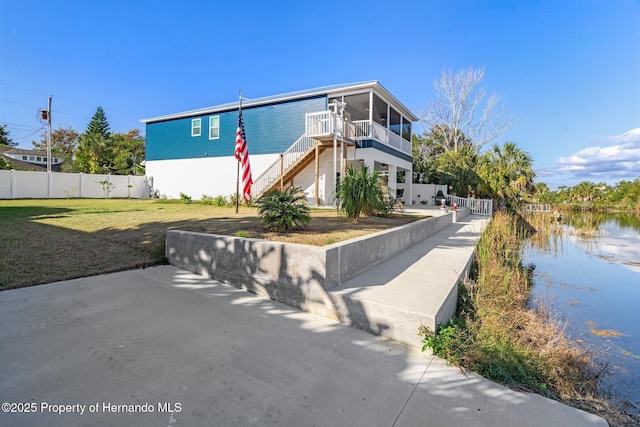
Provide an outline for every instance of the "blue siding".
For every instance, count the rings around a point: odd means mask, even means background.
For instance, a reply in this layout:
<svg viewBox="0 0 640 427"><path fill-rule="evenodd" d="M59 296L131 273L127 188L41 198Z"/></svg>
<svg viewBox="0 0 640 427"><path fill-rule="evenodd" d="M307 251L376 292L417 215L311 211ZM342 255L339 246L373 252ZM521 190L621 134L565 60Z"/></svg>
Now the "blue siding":
<svg viewBox="0 0 640 427"><path fill-rule="evenodd" d="M238 115L237 110L228 111L146 124L146 160L186 159L193 158L233 156ZM305 113L327 110L327 96L315 97L243 109L246 136L250 154L271 154L283 152L305 132ZM209 140L209 116L220 116L220 139ZM194 118L202 118L202 132L200 137L191 137L191 123Z"/></svg>

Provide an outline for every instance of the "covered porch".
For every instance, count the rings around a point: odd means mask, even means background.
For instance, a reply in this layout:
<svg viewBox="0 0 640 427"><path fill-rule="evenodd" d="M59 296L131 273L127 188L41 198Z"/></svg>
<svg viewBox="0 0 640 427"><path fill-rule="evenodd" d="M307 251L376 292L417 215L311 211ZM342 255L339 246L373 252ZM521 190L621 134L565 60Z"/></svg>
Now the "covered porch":
<svg viewBox="0 0 640 427"><path fill-rule="evenodd" d="M253 193L257 195L274 188L283 188L290 185L301 187L307 196L308 203L318 206L334 204L335 184L345 173L348 164L365 164L372 170L376 170L386 180L392 197L411 200L410 187L407 191L397 186L406 176L410 180L412 172L412 122L418 119L379 84L375 84L333 93L327 99L327 110L305 113L305 134L280 156L268 170L254 182Z"/></svg>

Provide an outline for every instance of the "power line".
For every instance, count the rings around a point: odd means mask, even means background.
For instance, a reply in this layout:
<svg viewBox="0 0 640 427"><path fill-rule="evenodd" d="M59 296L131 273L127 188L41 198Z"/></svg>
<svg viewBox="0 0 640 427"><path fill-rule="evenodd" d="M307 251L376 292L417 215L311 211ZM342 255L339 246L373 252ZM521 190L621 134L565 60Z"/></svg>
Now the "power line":
<svg viewBox="0 0 640 427"><path fill-rule="evenodd" d="M29 134L22 136L14 138L11 139L15 140L23 140L32 136L44 130L46 126L47 125L43 126L39 129Z"/></svg>
<svg viewBox="0 0 640 427"><path fill-rule="evenodd" d="M100 104L89 103L84 101L81 101L66 97L54 94L56 97L56 99L62 99L77 103L86 105L91 106L97 108ZM34 93L46 94L44 92L32 89L30 89L7 83L1 82L0 81L0 85L2 85L26 91ZM141 115L122 111L105 105L102 107L114 112L131 116L140 119ZM17 103L12 101L5 101L10 102ZM24 103L19 105L25 105ZM39 108L38 106L33 108Z"/></svg>
<svg viewBox="0 0 640 427"><path fill-rule="evenodd" d="M14 101L2 99L0 99L1 102L5 102L15 104L32 108L41 108L35 106L22 103Z"/></svg>
<svg viewBox="0 0 640 427"><path fill-rule="evenodd" d="M30 130L34 130L37 129L32 126L21 124L5 122L3 122L2 124L3 126L14 127L12 126L27 128ZM20 130L21 129L15 128L13 129L18 130Z"/></svg>

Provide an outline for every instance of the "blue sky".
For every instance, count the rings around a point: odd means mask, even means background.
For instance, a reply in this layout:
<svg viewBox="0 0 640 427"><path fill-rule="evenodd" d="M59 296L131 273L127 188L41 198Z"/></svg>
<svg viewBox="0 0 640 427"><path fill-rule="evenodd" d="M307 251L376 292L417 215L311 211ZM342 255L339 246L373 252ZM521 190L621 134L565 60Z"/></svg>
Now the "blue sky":
<svg viewBox="0 0 640 427"><path fill-rule="evenodd" d="M104 108L113 132L145 128L139 119L235 101L240 88L249 99L339 83L378 80L413 112L420 113L436 95L431 84L447 68L486 67L484 87L502 95L507 110L519 119L497 142L513 141L532 154L539 179L553 188L585 180L613 182L640 177L640 119L640 0L544 0L332 1L145 1L62 1L0 0L0 124L6 124L14 140L23 148L31 148L31 140L37 139L42 125L37 116L38 109L46 107L48 95L53 95L53 127L70 127L82 133L99 104Z"/></svg>

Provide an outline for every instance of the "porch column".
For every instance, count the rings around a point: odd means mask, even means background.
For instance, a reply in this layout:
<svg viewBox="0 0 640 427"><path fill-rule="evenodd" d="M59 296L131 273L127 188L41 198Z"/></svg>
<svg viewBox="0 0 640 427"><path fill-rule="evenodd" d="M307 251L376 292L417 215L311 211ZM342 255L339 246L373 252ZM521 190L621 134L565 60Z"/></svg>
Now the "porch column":
<svg viewBox="0 0 640 427"><path fill-rule="evenodd" d="M412 164L411 167L408 172L408 175L406 171L405 174L405 179L406 187L409 192L409 198L406 200L412 201L413 199L413 172L412 168Z"/></svg>
<svg viewBox="0 0 640 427"><path fill-rule="evenodd" d="M369 91L369 129L370 127L369 134L367 136L371 137L373 135L372 131L373 123L373 104L374 100L373 95L373 91Z"/></svg>
<svg viewBox="0 0 640 427"><path fill-rule="evenodd" d="M346 146L344 141L342 141L341 144L342 149L341 170L341 177L343 180L346 174L347 156L347 151L348 147Z"/></svg>
<svg viewBox="0 0 640 427"><path fill-rule="evenodd" d="M398 186L397 179L397 168L395 165L389 164L387 168L388 168L388 185L391 192L392 190L392 198L396 199L397 184Z"/></svg>
<svg viewBox="0 0 640 427"><path fill-rule="evenodd" d="M319 145L320 144L316 143L315 148L315 198L314 203L315 201L315 206L319 206L319 152Z"/></svg>

